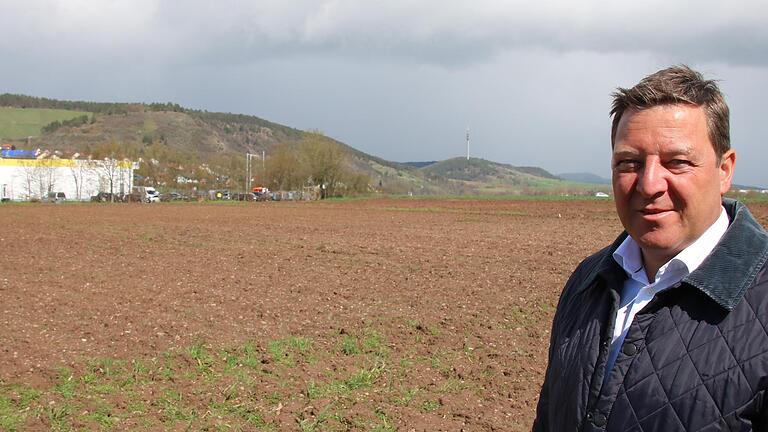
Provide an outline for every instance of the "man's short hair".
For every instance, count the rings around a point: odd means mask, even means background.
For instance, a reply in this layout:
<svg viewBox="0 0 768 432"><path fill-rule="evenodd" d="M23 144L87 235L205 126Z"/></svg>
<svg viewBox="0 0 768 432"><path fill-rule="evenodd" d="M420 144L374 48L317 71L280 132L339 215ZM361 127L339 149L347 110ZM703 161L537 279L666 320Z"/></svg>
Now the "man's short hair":
<svg viewBox="0 0 768 432"><path fill-rule="evenodd" d="M729 109L715 80L705 80L701 74L686 65L679 65L663 69L642 79L638 84L629 89L619 87L612 95L613 101L610 113L613 117L611 136L611 144L615 145L617 129L622 116L627 109L635 109L640 110L662 105L687 104L702 107L706 117L709 138L719 161L725 152L730 149L729 116Z"/></svg>

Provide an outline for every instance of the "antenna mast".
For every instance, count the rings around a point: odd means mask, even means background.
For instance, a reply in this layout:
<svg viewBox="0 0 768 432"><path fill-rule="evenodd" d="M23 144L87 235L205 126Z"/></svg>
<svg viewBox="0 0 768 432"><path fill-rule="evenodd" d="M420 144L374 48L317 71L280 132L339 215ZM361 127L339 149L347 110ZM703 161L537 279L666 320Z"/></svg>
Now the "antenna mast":
<svg viewBox="0 0 768 432"><path fill-rule="evenodd" d="M470 144L470 131L469 127L467 127L466 132L466 159L469 160L470 158L469 148Z"/></svg>

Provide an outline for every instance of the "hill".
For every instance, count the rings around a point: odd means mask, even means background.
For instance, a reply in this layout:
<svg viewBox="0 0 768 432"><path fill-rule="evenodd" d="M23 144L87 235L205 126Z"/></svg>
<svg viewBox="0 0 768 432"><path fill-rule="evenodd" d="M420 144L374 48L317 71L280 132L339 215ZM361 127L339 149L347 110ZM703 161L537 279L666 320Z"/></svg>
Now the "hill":
<svg viewBox="0 0 768 432"><path fill-rule="evenodd" d="M33 135L38 148L44 146L64 151L69 150L86 151L105 142L113 141L130 144L148 144L159 142L178 150L199 153L205 157L224 152L259 152L278 142L299 140L303 135L302 131L251 116L225 113L214 113L187 109L175 104L105 103L66 101L17 95L3 94L0 98L0 106L19 116L39 120L32 126L37 128L37 133L18 135L0 133L0 138L19 138ZM65 125L47 133L41 129L55 120L77 117L87 113L91 119L88 124L76 125ZM10 115L0 112L0 124ZM57 117L40 113L59 113Z"/></svg>
<svg viewBox="0 0 768 432"><path fill-rule="evenodd" d="M518 167L477 158L456 157L431 164L419 169L419 171L432 181L447 182L452 191L464 194L478 194L535 193L537 189L549 189L564 186L563 182L545 170L535 167Z"/></svg>
<svg viewBox="0 0 768 432"><path fill-rule="evenodd" d="M316 133L303 131L253 116L228 113L217 113L188 109L172 103L104 103L60 100L8 94L2 94L0 101L0 124L12 124L14 117L29 119L24 133L8 129L0 136L10 140L20 148L44 148L68 158L76 153L97 158L117 155L140 161L139 178L163 189L189 188L200 180L205 188L245 189L246 153L268 156L265 163L254 165L251 175L256 183L273 184L267 176L275 152L297 152L303 143L318 138ZM329 137L321 138L344 151L346 171L352 172L339 182L368 183L368 190L399 194L490 194L535 193L534 188L551 188L565 186L559 179L541 168L512 166L483 160L456 158L438 162L401 163L393 162L365 153ZM30 141L21 137L33 136Z"/></svg>
<svg viewBox="0 0 768 432"><path fill-rule="evenodd" d="M527 181L532 180L540 181L542 179L559 180L558 178L545 170L537 167L519 167L490 161L479 158L469 158L458 157L431 163L422 167L420 171L428 175L444 177L450 179L465 181L480 181L505 178L511 183L523 184Z"/></svg>

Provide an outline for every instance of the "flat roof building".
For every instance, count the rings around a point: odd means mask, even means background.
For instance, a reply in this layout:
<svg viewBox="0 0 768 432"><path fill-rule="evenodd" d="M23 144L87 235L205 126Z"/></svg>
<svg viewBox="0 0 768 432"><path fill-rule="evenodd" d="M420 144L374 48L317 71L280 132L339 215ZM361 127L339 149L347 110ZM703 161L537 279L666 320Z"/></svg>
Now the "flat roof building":
<svg viewBox="0 0 768 432"><path fill-rule="evenodd" d="M130 194L133 184L133 172L136 165L132 162L127 160L47 159L10 158L0 157L0 200L25 201L47 197L49 193L63 192L68 200L88 200L99 192L110 192L116 194Z"/></svg>

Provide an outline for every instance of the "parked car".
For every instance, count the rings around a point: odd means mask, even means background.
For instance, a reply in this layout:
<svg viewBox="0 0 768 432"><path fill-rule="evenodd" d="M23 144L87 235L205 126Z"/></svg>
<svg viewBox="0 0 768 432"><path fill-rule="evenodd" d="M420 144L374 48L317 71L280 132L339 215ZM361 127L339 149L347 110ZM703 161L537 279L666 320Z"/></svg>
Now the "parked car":
<svg viewBox="0 0 768 432"><path fill-rule="evenodd" d="M271 199L270 193L266 192L260 193L254 192L252 193L253 197L253 201L267 201Z"/></svg>
<svg viewBox="0 0 768 432"><path fill-rule="evenodd" d="M172 192L160 195L160 201L163 202L175 201L182 200L182 195L176 192Z"/></svg>
<svg viewBox="0 0 768 432"><path fill-rule="evenodd" d="M231 199L233 200L240 201L253 201L254 197L252 193L235 193L231 195Z"/></svg>
<svg viewBox="0 0 768 432"><path fill-rule="evenodd" d="M210 190L209 193L209 199L212 200L229 200L231 197L230 192L227 190Z"/></svg>
<svg viewBox="0 0 768 432"><path fill-rule="evenodd" d="M94 202L112 202L112 201L116 202L120 201L116 194L113 198L113 194L112 194L108 192L98 192L97 194L91 197L91 201Z"/></svg>
<svg viewBox="0 0 768 432"><path fill-rule="evenodd" d="M66 201L66 197L64 192L48 192L47 197L46 195L43 199L44 202L51 202L56 203Z"/></svg>
<svg viewBox="0 0 768 432"><path fill-rule="evenodd" d="M138 198L138 200L142 202L151 203L160 202L160 195L158 191L154 187L148 186L134 186L132 190L132 195Z"/></svg>

